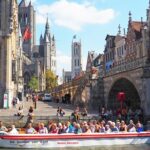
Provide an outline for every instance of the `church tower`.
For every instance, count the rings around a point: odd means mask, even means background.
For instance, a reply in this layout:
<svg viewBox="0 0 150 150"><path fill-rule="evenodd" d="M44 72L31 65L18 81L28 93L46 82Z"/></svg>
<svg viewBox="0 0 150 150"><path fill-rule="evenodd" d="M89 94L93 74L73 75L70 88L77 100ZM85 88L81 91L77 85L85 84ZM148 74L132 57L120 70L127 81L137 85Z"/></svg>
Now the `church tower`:
<svg viewBox="0 0 150 150"><path fill-rule="evenodd" d="M31 39L24 41L23 42L23 49L30 58L32 57L32 51L33 47L36 43L36 17L35 18L36 13L33 6L32 7L31 0L27 5L27 1L25 0L21 0L21 1L18 8L19 8L19 13L18 11L19 15L19 21L21 29L21 32L23 36L25 31L25 30L27 26L29 26L29 30L30 30L32 37L31 35Z"/></svg>
<svg viewBox="0 0 150 150"><path fill-rule="evenodd" d="M40 37L40 41L41 45L43 42L44 48L44 62L45 68L46 70L50 70L54 72L56 75L56 48L54 35L52 38L50 32L50 28L48 20L48 17L46 23L45 27L45 31L43 39L42 40L42 36Z"/></svg>
<svg viewBox="0 0 150 150"><path fill-rule="evenodd" d="M72 80L75 76L79 75L82 70L81 55L81 41L79 41L76 39L76 35L74 35L72 42L72 64L71 68L72 76Z"/></svg>

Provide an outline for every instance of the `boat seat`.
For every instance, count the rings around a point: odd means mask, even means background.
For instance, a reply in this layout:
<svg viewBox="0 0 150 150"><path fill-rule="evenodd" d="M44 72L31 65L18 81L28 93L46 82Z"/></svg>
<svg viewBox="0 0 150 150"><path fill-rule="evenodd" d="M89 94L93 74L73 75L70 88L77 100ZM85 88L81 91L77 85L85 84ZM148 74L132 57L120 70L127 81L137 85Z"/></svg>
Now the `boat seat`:
<svg viewBox="0 0 150 150"><path fill-rule="evenodd" d="M25 134L25 128L20 128L19 130L19 134Z"/></svg>

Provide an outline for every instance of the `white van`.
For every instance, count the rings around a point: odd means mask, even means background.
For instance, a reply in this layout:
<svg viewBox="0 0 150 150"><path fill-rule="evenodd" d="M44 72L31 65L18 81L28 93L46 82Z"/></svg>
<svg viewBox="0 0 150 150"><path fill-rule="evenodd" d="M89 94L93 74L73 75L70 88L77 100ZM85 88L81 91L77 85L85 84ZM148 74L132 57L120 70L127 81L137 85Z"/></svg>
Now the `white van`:
<svg viewBox="0 0 150 150"><path fill-rule="evenodd" d="M51 94L45 93L43 99L43 101L52 101L52 97Z"/></svg>

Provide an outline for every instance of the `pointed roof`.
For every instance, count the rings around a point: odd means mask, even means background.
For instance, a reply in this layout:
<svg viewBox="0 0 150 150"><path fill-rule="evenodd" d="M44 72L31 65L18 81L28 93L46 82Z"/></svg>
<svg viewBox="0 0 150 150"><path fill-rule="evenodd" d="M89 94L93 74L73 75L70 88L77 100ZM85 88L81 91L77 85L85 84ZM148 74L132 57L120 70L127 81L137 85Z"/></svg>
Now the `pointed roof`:
<svg viewBox="0 0 150 150"><path fill-rule="evenodd" d="M55 38L53 34L52 40L55 41Z"/></svg>
<svg viewBox="0 0 150 150"><path fill-rule="evenodd" d="M27 7L27 3L26 0L21 0L20 5L19 3L19 7Z"/></svg>
<svg viewBox="0 0 150 150"><path fill-rule="evenodd" d="M42 33L41 32L40 39L43 39Z"/></svg>
<svg viewBox="0 0 150 150"><path fill-rule="evenodd" d="M48 18L47 16L47 20L46 23L45 28L44 41L46 42L50 42L51 40L50 32L50 28Z"/></svg>
<svg viewBox="0 0 150 150"><path fill-rule="evenodd" d="M32 6L31 0L30 0L29 5L30 6Z"/></svg>
<svg viewBox="0 0 150 150"><path fill-rule="evenodd" d="M49 29L50 26L49 25L48 16L47 18L45 28L48 29Z"/></svg>
<svg viewBox="0 0 150 150"><path fill-rule="evenodd" d="M128 20L129 24L132 22L132 15L130 10L129 12L129 22Z"/></svg>

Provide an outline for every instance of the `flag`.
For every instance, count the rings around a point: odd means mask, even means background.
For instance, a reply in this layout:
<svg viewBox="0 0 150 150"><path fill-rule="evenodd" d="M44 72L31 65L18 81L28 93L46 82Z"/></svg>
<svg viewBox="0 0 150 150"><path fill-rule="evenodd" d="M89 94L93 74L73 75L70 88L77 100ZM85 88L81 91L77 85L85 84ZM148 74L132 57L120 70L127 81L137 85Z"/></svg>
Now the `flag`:
<svg viewBox="0 0 150 150"><path fill-rule="evenodd" d="M25 29L24 35L23 36L23 40L27 40L31 39L31 33L28 25Z"/></svg>

